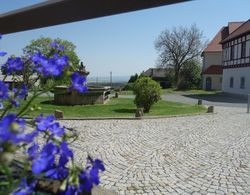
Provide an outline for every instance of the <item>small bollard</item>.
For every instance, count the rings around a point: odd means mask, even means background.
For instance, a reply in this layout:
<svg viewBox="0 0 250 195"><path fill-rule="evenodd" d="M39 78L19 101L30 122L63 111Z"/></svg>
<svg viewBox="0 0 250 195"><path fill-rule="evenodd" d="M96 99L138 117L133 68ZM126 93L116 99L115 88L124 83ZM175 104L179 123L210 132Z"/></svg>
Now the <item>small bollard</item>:
<svg viewBox="0 0 250 195"><path fill-rule="evenodd" d="M113 97L118 98L119 94L118 92L115 92L115 96Z"/></svg>
<svg viewBox="0 0 250 195"><path fill-rule="evenodd" d="M248 98L247 109L247 113L249 113L250 111L250 94L248 94Z"/></svg>
<svg viewBox="0 0 250 195"><path fill-rule="evenodd" d="M63 111L57 110L55 110L54 115L56 119L64 118L63 117Z"/></svg>
<svg viewBox="0 0 250 195"><path fill-rule="evenodd" d="M142 118L144 114L143 109L144 108L137 108L135 115L136 118Z"/></svg>
<svg viewBox="0 0 250 195"><path fill-rule="evenodd" d="M214 106L209 106L207 112L208 113L214 113Z"/></svg>
<svg viewBox="0 0 250 195"><path fill-rule="evenodd" d="M198 105L202 105L202 100L200 99L198 99Z"/></svg>

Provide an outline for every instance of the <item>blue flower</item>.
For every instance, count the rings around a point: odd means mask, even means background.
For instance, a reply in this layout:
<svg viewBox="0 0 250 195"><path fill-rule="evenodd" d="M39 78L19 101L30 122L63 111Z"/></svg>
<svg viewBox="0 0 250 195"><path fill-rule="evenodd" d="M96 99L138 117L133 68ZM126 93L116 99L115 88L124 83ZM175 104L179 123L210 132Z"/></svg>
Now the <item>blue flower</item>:
<svg viewBox="0 0 250 195"><path fill-rule="evenodd" d="M63 51L64 49L64 45L60 45L58 42L54 41L55 42L51 42L50 45L50 46L58 51Z"/></svg>
<svg viewBox="0 0 250 195"><path fill-rule="evenodd" d="M56 167L51 169L49 169L45 174L45 176L48 177L52 179L65 179L69 174L69 169L65 167L59 166Z"/></svg>
<svg viewBox="0 0 250 195"><path fill-rule="evenodd" d="M98 185L100 183L99 176L99 170L102 171L106 170L105 169L102 161L98 159L94 160L90 157L88 157L88 160L89 164L86 169L82 171L79 177L80 181L80 190L83 191L90 192L94 185Z"/></svg>
<svg viewBox="0 0 250 195"><path fill-rule="evenodd" d="M54 143L50 142L44 146L41 152L38 157L33 160L32 167L32 172L35 174L39 174L45 171L47 171L54 167L53 166L55 159L54 155L59 152L57 151L59 150L57 146Z"/></svg>
<svg viewBox="0 0 250 195"><path fill-rule="evenodd" d="M46 58L46 57L39 53L37 53L30 57L30 59L34 62L35 66L34 69L39 73L46 77L51 76L56 76L54 77L61 76L64 70L65 66L69 65L68 64L68 57L66 56L61 56L61 57L57 54L50 58Z"/></svg>
<svg viewBox="0 0 250 195"><path fill-rule="evenodd" d="M24 84L23 83L21 90L18 95L17 97L21 99L24 99L27 94L28 90L27 86Z"/></svg>
<svg viewBox="0 0 250 195"><path fill-rule="evenodd" d="M53 42L51 42L50 45L52 48L56 48L59 44L55 41Z"/></svg>
<svg viewBox="0 0 250 195"><path fill-rule="evenodd" d="M19 107L20 105L20 104L16 99L12 99L11 102L12 105L16 107Z"/></svg>
<svg viewBox="0 0 250 195"><path fill-rule="evenodd" d="M23 178L21 181L21 183L19 185L17 190L13 192L13 195L25 195L32 194L32 192L33 192L37 182L35 181L29 184L28 185L26 179Z"/></svg>
<svg viewBox="0 0 250 195"><path fill-rule="evenodd" d="M52 136L56 136L60 137L64 135L65 135L65 131L63 127L62 126L61 128L59 123L54 123L50 125L48 126L50 127L48 127L52 134L51 136L54 137Z"/></svg>
<svg viewBox="0 0 250 195"><path fill-rule="evenodd" d="M0 57L2 57L6 55L7 53L8 52L0 51Z"/></svg>
<svg viewBox="0 0 250 195"><path fill-rule="evenodd" d="M31 160L35 159L38 155L38 153L39 145L37 143L33 143L27 150L28 156L29 154L29 159Z"/></svg>
<svg viewBox="0 0 250 195"><path fill-rule="evenodd" d="M41 114L39 117L37 117L35 121L37 122L37 130L41 131L45 131L49 129L49 128L52 124L52 123L55 119L56 118L52 115L46 116L48 117L43 118Z"/></svg>
<svg viewBox="0 0 250 195"><path fill-rule="evenodd" d="M57 65L63 68L68 64L68 60L70 59L66 56L64 55L60 57L56 57L55 60Z"/></svg>
<svg viewBox="0 0 250 195"><path fill-rule="evenodd" d="M77 187L74 185L70 185L68 184L65 191L60 193L60 194L65 195L78 195L78 191L79 191Z"/></svg>
<svg viewBox="0 0 250 195"><path fill-rule="evenodd" d="M18 144L22 142L26 143L30 143L36 135L37 134L30 133L32 134L25 134L24 131L25 125L25 121L22 119L17 118L15 114L8 114L8 115L2 118L0 122L0 138L1 142L9 142L14 144Z"/></svg>
<svg viewBox="0 0 250 195"><path fill-rule="evenodd" d="M4 56L8 53L2 51L0 51L0 57ZM2 35L0 33L0 39L2 39Z"/></svg>
<svg viewBox="0 0 250 195"><path fill-rule="evenodd" d="M6 73L6 74L10 75L17 72L22 71L24 67L24 63L20 57L15 57L17 58L12 57L10 59L9 57L7 61L5 65L4 63L2 66L2 68Z"/></svg>
<svg viewBox="0 0 250 195"><path fill-rule="evenodd" d="M63 141L61 144L61 149L63 154L68 157L71 158L73 158L73 154L72 150L68 148L68 146L67 142Z"/></svg>
<svg viewBox="0 0 250 195"><path fill-rule="evenodd" d="M9 93L8 92L9 90L8 89L9 85L4 83L5 82L0 81L0 99L5 100L9 97Z"/></svg>
<svg viewBox="0 0 250 195"><path fill-rule="evenodd" d="M71 76L71 80L72 84L69 88L70 91L74 89L81 93L85 92L86 90L87 92L87 88L85 84L86 82L86 78L78 73L76 72L74 72Z"/></svg>
<svg viewBox="0 0 250 195"><path fill-rule="evenodd" d="M47 77L48 76L60 76L62 73L62 68L57 65L54 59L50 59L47 61L43 61L42 65L43 69L43 76Z"/></svg>
<svg viewBox="0 0 250 195"><path fill-rule="evenodd" d="M98 159L97 159L93 161L93 168L103 171L105 171L105 169L104 165L102 161Z"/></svg>
<svg viewBox="0 0 250 195"><path fill-rule="evenodd" d="M98 170L96 169L92 169L88 170L84 170L81 174L79 178L80 178L80 190L83 191L90 192L94 185L98 185L100 183L98 174Z"/></svg>

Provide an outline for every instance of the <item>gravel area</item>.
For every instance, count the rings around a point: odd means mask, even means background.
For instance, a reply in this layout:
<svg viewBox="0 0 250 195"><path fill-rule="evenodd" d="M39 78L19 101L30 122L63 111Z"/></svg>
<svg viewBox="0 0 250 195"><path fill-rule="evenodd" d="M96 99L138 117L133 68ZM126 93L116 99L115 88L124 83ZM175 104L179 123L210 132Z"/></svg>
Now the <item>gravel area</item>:
<svg viewBox="0 0 250 195"><path fill-rule="evenodd" d="M210 115L204 115L158 119L132 120L122 120L62 121L63 124L77 128L80 132L79 138L72 146L75 152L77 162L84 164L88 153L95 157L101 158L104 162L107 170L101 176L101 184L104 188L113 190L121 194L196 194L250 194L250 114L247 114L245 108L215 107L216 114Z"/></svg>

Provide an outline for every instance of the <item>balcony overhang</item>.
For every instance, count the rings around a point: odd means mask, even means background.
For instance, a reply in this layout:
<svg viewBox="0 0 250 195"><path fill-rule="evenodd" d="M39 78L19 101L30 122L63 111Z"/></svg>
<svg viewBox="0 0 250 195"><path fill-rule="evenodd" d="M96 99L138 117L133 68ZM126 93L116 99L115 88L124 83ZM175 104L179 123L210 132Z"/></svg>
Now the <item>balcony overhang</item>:
<svg viewBox="0 0 250 195"><path fill-rule="evenodd" d="M0 33L5 34L28 30L62 24L79 21L112 15L122 13L155 7L188 1L191 0L50 0L45 2L3 14L0 14Z"/></svg>

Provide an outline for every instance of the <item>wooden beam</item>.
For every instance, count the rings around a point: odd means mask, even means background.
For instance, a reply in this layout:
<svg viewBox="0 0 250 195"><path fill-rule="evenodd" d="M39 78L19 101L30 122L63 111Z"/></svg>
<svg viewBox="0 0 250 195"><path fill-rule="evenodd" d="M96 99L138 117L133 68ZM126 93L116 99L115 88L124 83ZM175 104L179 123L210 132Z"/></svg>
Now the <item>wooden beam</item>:
<svg viewBox="0 0 250 195"><path fill-rule="evenodd" d="M183 2L188 0L51 0L41 3L28 7L3 14L0 15L0 33L5 34L28 30L62 24L101 17L106 16L149 8Z"/></svg>

